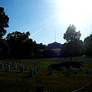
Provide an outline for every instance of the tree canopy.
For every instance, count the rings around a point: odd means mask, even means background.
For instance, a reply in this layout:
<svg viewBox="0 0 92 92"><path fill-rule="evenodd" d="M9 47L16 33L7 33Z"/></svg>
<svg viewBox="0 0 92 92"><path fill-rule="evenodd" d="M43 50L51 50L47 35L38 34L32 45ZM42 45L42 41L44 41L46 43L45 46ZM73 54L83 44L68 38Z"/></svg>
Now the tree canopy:
<svg viewBox="0 0 92 92"><path fill-rule="evenodd" d="M81 34L80 31L76 32L76 27L75 26L70 24L66 31L66 33L64 35L64 39L68 42L76 39L80 39Z"/></svg>
<svg viewBox="0 0 92 92"><path fill-rule="evenodd" d="M6 14L5 15L4 8L0 7L0 38L1 40L2 36L4 36L6 32L6 31L5 27L6 29L9 25L8 26L9 18Z"/></svg>
<svg viewBox="0 0 92 92"><path fill-rule="evenodd" d="M87 56L92 56L92 34L90 35L84 39L84 43L85 53Z"/></svg>

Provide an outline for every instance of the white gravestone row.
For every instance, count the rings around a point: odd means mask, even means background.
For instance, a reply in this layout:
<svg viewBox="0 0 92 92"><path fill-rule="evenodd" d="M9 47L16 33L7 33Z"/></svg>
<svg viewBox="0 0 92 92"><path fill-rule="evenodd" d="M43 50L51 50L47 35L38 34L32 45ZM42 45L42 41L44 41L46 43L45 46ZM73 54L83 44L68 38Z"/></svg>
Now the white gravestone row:
<svg viewBox="0 0 92 92"><path fill-rule="evenodd" d="M12 70L16 70L17 72L17 70L21 73L25 71L28 71L30 77L32 77L32 75L37 73L39 71L40 67L41 66L37 65L33 68L31 69L29 69L29 66L25 65L27 66L23 66L23 64L21 64L17 65L16 62L10 63L1 63L0 61L0 68L1 72L3 68L4 68L6 72L10 72Z"/></svg>
<svg viewBox="0 0 92 92"><path fill-rule="evenodd" d="M61 67L62 72L65 74L67 75L65 76L70 76L71 72L75 72L73 73L76 74L79 72L77 71L83 71L84 69L86 74L88 74L88 67L85 68L85 69L81 66L78 70L78 68L72 68L72 65L71 67L67 69L66 67ZM53 71L53 70L49 65L48 67L48 75L51 75Z"/></svg>

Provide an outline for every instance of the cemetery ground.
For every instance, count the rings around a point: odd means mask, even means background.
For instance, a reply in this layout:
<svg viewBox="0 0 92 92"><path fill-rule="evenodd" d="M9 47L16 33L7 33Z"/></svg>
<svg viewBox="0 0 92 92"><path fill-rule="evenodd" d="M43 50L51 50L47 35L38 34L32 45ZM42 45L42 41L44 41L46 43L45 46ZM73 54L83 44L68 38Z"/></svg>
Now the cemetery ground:
<svg viewBox="0 0 92 92"><path fill-rule="evenodd" d="M38 85L44 88L45 91L43 92L46 92L47 89L47 92L72 92L72 91L80 88L86 85L90 82L90 84L86 87L83 89L79 91L76 92L91 92L92 88L92 63L90 62L86 62L86 61L83 63L84 67L83 66L83 71L78 71L77 75L76 73L75 75L73 70L71 74L68 78L64 73L63 75L62 71L56 71L55 69L51 75L48 75L48 65L53 64L57 64L61 62L61 60L44 59L41 59L37 60L12 60L14 61L9 60L5 61L7 60L0 61L3 63L7 63L7 62L11 63L12 62L16 62L17 66L21 63L22 64L26 66L30 66L28 67L32 69L35 65L39 64L40 66L40 68L38 72L32 75L32 77L28 76L29 74L29 69L24 71L25 72L19 72L18 68L18 66L16 70L13 70L11 66L10 67L10 71L8 72L6 72L4 66L0 72L0 92L36 92L36 87L37 89ZM85 67L88 67L88 74L85 73ZM84 59L87 60L89 59Z"/></svg>

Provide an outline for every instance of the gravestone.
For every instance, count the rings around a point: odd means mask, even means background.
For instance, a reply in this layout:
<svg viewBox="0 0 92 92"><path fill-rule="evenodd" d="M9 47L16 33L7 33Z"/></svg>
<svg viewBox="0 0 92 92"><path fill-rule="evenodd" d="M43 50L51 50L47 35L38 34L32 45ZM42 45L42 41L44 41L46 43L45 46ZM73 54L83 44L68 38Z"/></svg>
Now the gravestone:
<svg viewBox="0 0 92 92"><path fill-rule="evenodd" d="M53 71L51 67L49 65L48 70L48 75L51 75Z"/></svg>
<svg viewBox="0 0 92 92"><path fill-rule="evenodd" d="M88 67L86 67L85 72L87 75L88 73Z"/></svg>
<svg viewBox="0 0 92 92"><path fill-rule="evenodd" d="M9 72L10 72L10 64L6 64L6 71Z"/></svg>
<svg viewBox="0 0 92 92"><path fill-rule="evenodd" d="M67 71L68 70L64 67L62 67L63 73L66 73Z"/></svg>
<svg viewBox="0 0 92 92"><path fill-rule="evenodd" d="M29 70L29 77L32 77L33 73L32 70L33 69Z"/></svg>
<svg viewBox="0 0 92 92"><path fill-rule="evenodd" d="M67 69L66 72L66 76L69 77L70 75L70 69Z"/></svg>
<svg viewBox="0 0 92 92"><path fill-rule="evenodd" d="M15 70L17 69L17 64L16 63L12 63L12 67L14 71Z"/></svg>
<svg viewBox="0 0 92 92"><path fill-rule="evenodd" d="M72 66L70 66L70 72L72 72Z"/></svg>
<svg viewBox="0 0 92 92"><path fill-rule="evenodd" d="M38 65L38 70L40 70L40 65Z"/></svg>
<svg viewBox="0 0 92 92"><path fill-rule="evenodd" d="M80 66L80 71L82 71L82 66Z"/></svg>
<svg viewBox="0 0 92 92"><path fill-rule="evenodd" d="M3 65L6 69L6 63L5 63Z"/></svg>
<svg viewBox="0 0 92 92"><path fill-rule="evenodd" d="M24 70L23 69L23 65L21 63L19 66L19 72L23 72Z"/></svg>
<svg viewBox="0 0 92 92"><path fill-rule="evenodd" d="M35 74L36 73L35 68L32 68L32 74Z"/></svg>
<svg viewBox="0 0 92 92"><path fill-rule="evenodd" d="M1 70L3 65L2 64L1 62L0 64L0 70Z"/></svg>

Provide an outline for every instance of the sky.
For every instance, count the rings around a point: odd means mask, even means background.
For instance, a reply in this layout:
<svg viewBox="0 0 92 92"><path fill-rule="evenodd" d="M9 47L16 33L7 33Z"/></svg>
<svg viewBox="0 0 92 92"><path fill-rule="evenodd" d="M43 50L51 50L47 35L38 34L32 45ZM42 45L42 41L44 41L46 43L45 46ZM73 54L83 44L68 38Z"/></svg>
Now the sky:
<svg viewBox="0 0 92 92"><path fill-rule="evenodd" d="M26 32L29 31L31 35L30 34L30 38L31 38L37 42L37 43L41 43L46 44L51 43L56 41L60 43L64 43L65 41L63 38L63 34L66 32L67 28L70 24L74 24L76 27L77 28L76 31L80 30L81 34L82 34L81 39L81 40L85 40L83 39L88 36L92 33L92 0L0 0L0 7L4 7L5 11L5 12L9 17L9 28L7 28L7 34L11 32L18 31L22 32Z"/></svg>

